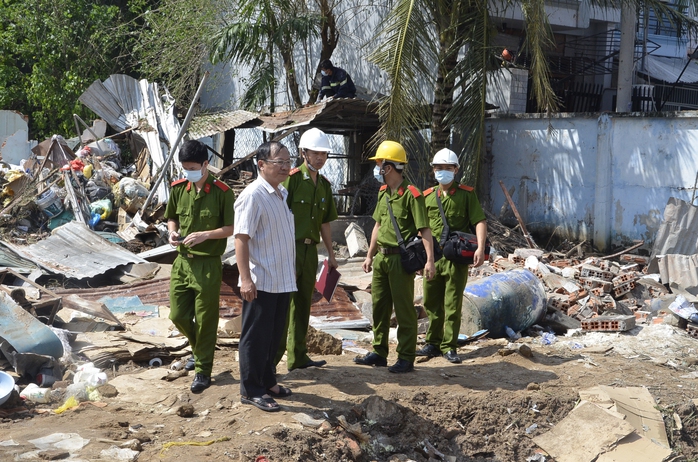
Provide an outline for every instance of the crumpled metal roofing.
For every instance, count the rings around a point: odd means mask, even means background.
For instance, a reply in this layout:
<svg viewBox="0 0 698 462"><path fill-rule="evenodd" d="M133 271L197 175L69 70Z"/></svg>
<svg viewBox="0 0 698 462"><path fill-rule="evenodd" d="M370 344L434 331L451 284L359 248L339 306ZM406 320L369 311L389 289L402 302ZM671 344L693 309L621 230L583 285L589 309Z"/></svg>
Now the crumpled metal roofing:
<svg viewBox="0 0 698 462"><path fill-rule="evenodd" d="M122 265L147 262L146 260L103 238L85 226L77 222L70 222L54 230L53 235L34 244L26 247L18 247L5 244L19 255L34 262L50 272L62 274L69 278L82 279L94 277Z"/></svg>
<svg viewBox="0 0 698 462"><path fill-rule="evenodd" d="M174 100L164 87L161 92L157 83L150 83L144 79L139 81L127 75L113 74L103 82L95 81L78 99L118 131L122 131L130 128L145 141L153 164L152 169L155 173L160 170L164 164L170 149L179 134L180 124L174 114ZM166 182L161 182L157 190L157 199L160 204L166 203L169 197L169 188ZM167 145L161 142L161 137L167 141ZM179 162L175 158L175 165Z"/></svg>
<svg viewBox="0 0 698 462"><path fill-rule="evenodd" d="M378 112L378 103L368 101L358 98L335 98L331 100L324 100L319 103L294 110L263 115L259 117L262 122L261 128L271 132L276 132L302 126L309 125L312 121L312 126L332 134L342 134L354 131L377 130L380 123Z"/></svg>
<svg viewBox="0 0 698 462"><path fill-rule="evenodd" d="M189 134L192 139L198 139L227 131L231 129L238 128L245 124L258 118L258 114L242 110L237 110L233 111L205 114L200 114L193 118L189 128Z"/></svg>

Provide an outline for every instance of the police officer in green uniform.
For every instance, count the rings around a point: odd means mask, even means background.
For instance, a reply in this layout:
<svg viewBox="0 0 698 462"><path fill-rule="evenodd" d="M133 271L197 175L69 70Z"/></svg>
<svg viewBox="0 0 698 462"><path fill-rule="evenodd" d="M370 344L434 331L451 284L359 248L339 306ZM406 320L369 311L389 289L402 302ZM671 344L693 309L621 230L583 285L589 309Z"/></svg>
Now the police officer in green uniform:
<svg viewBox="0 0 698 462"><path fill-rule="evenodd" d="M388 210L387 197L396 220L402 238L407 242L419 233L422 237L427 254L427 261L424 271L425 277L431 278L435 272L432 238L423 197L420 190L406 181L401 174L407 161L405 150L398 142L385 141L380 144L373 158L377 164L374 170L374 177L385 185L381 187L373 217L376 222L372 233L368 254L363 264L365 273L373 270L372 281L373 325L373 352L353 360L360 365L387 366L390 320L393 308L398 322L398 360L388 371L396 373L413 372L417 335L417 313L414 307L414 274L406 272L402 266L396 233Z"/></svg>
<svg viewBox="0 0 698 462"><path fill-rule="evenodd" d="M229 187L208 173L208 154L206 146L197 140L185 141L179 153L179 159L184 170L184 178L173 182L170 197L165 212L169 234L169 243L177 248L178 254L172 266L170 289L170 318L178 330L188 338L195 362L195 377L191 386L191 392L199 393L210 386L219 315L219 298L222 276L222 266L221 257L226 249L227 239L234 232L234 193Z"/></svg>
<svg viewBox="0 0 698 462"><path fill-rule="evenodd" d="M275 360L277 365L287 350L287 370L311 367L320 367L326 364L325 360L314 361L307 354L306 338L309 324L310 310L316 279L318 260L317 246L321 237L328 253L328 264L336 269L337 263L332 246L330 223L338 216L332 193L330 182L318 172L324 165L331 150L329 140L326 134L317 128L311 128L302 134L299 144L299 149L304 159L302 166L292 170L283 185L288 191L287 203L294 216L296 248L296 264L297 292L292 293L285 334L281 340Z"/></svg>
<svg viewBox="0 0 698 462"><path fill-rule="evenodd" d="M460 363L461 359L457 353L457 344L461 320L463 294L468 274L468 265L458 264L443 258L436 263L436 275L432 280L424 280L424 306L428 314L430 322L426 337L426 346L416 352L418 356L436 357L441 355L452 363ZM440 198L445 216L451 231L470 232L471 226L475 227L478 245L473 261L475 267L482 265L485 259L484 253L487 231L486 218L479 202L471 187L456 183L454 179L458 169L459 163L457 155L449 149L443 149L436 153L432 163L434 173L439 186L423 191L431 229L434 235L440 237L444 227L436 196Z"/></svg>

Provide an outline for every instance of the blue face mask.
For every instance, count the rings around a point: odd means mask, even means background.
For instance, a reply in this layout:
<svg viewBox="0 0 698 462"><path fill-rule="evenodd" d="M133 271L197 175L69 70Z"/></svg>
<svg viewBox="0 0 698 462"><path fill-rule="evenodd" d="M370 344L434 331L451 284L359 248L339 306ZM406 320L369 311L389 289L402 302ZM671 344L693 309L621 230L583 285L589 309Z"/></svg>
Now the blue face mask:
<svg viewBox="0 0 698 462"><path fill-rule="evenodd" d="M455 174L456 173L448 170L439 170L434 173L436 179L438 183L445 185L447 185L454 181Z"/></svg>
<svg viewBox="0 0 698 462"><path fill-rule="evenodd" d="M381 167L377 165L374 168L373 174L375 179L382 184L385 182L384 179L383 175L380 173L381 169Z"/></svg>
<svg viewBox="0 0 698 462"><path fill-rule="evenodd" d="M321 75L324 76L328 76L328 74L323 70L321 70Z"/></svg>
<svg viewBox="0 0 698 462"><path fill-rule="evenodd" d="M195 183L199 181L203 176L203 174L201 170L189 171L191 170L184 170L184 177L190 182Z"/></svg>

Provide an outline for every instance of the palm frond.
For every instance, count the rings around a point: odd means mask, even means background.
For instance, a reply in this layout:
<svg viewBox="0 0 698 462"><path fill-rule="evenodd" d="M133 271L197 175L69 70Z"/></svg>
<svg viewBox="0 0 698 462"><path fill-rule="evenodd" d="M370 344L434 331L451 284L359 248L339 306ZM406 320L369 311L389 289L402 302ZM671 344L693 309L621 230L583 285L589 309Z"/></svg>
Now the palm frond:
<svg viewBox="0 0 698 462"><path fill-rule="evenodd" d="M554 39L545 8L545 0L521 0L521 6L525 24L526 36L524 45L531 57L531 63L529 71L533 95L539 107L551 112L557 111L559 104L551 85L549 65L545 52L554 47Z"/></svg>
<svg viewBox="0 0 698 462"><path fill-rule="evenodd" d="M374 41L380 43L377 49L370 54L369 59L388 75L390 86L390 95L379 104L379 114L383 125L372 142L376 144L385 139L390 139L402 142L409 149L418 146L421 142L415 130L426 126L429 119L427 96L433 86L435 59L435 40L432 23L428 15L427 0L398 0L389 14L379 27L381 31Z"/></svg>
<svg viewBox="0 0 698 462"><path fill-rule="evenodd" d="M275 84L275 75L273 66L269 63L264 63L254 68L247 82L247 88L241 100L241 107L246 110L253 111L259 111L269 98L271 90Z"/></svg>
<svg viewBox="0 0 698 462"><path fill-rule="evenodd" d="M266 39L264 23L236 22L221 28L219 32L213 36L211 48L211 60L214 64L218 62L229 60L246 64L254 64L260 59L264 59L264 43Z"/></svg>
<svg viewBox="0 0 698 462"><path fill-rule="evenodd" d="M464 25L468 39L468 50L453 71L457 76L456 86L457 90L452 106L446 115L445 122L454 127L454 136L460 139L462 146L459 157L463 173L462 179L466 184L477 185L480 178L480 172L481 158L485 128L486 95L488 82L487 78L490 71L496 68L493 50L490 45L494 30L486 4L472 4L471 13Z"/></svg>

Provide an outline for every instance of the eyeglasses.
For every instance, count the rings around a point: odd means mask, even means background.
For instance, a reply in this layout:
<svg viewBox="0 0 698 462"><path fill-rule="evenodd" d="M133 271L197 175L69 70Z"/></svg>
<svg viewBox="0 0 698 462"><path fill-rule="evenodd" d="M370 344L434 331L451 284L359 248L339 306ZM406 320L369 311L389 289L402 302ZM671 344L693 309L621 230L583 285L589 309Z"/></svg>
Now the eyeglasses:
<svg viewBox="0 0 698 462"><path fill-rule="evenodd" d="M293 160L265 160L263 161L274 165L278 167L285 167L289 168L293 164Z"/></svg>

